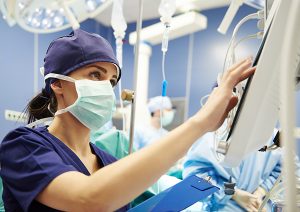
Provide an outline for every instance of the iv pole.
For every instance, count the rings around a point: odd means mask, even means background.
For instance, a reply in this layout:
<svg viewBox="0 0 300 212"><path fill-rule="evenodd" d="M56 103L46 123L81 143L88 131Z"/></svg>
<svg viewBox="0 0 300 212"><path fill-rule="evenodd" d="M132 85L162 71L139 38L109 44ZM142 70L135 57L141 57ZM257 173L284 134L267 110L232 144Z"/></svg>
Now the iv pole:
<svg viewBox="0 0 300 212"><path fill-rule="evenodd" d="M134 90L136 93L137 85L138 65L139 58L140 42L140 33L142 26L143 5L143 0L139 0L139 15L138 17L136 30L137 32L137 40L135 45L134 54L135 52L134 69ZM133 153L132 152L134 135L135 120L136 102L136 94L133 100L132 99L132 104L130 129L130 137L129 154Z"/></svg>

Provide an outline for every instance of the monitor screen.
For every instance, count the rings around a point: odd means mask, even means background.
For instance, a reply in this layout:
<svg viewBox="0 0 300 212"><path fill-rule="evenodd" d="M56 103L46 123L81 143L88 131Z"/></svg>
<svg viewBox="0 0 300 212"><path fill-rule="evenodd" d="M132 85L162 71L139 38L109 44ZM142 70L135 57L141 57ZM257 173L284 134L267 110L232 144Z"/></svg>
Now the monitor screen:
<svg viewBox="0 0 300 212"><path fill-rule="evenodd" d="M232 125L228 134L227 140L229 139L234 129L240 114L244 104L249 88L253 78L253 76L251 76L247 81L244 91L244 92L242 96L236 112L233 120ZM257 54L253 62L253 66L255 66L257 65L263 49L264 47L264 45L268 35L268 31L267 31L263 39Z"/></svg>
<svg viewBox="0 0 300 212"><path fill-rule="evenodd" d="M286 18L290 12L290 5L282 1L272 7L273 13L269 15L267 28L262 43L254 61L253 65L257 67L255 74L248 80L235 114L226 140L219 141L217 148L217 153L222 153L219 158L222 163L230 167L238 166L242 160L250 154L262 148L270 140L279 118L280 100L280 76L282 64L282 52L284 47L282 43L286 35L286 33L282 26L286 26ZM300 31L299 25L295 24L294 31L298 33L293 38L292 54L287 58L289 63L292 63L291 70L285 70L291 72L291 74L295 73L300 60Z"/></svg>

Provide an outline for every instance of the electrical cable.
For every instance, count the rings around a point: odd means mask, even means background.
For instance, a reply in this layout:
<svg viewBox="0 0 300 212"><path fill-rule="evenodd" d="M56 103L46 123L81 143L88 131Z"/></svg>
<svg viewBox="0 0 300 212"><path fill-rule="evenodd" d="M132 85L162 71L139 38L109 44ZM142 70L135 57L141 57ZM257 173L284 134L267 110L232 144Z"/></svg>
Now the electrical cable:
<svg viewBox="0 0 300 212"><path fill-rule="evenodd" d="M227 67L227 63L229 51L230 51L234 42L236 36L241 26L245 23L250 20L256 19L260 19L264 17L263 16L264 12L262 11L258 11L258 12L250 14L243 18L236 26L233 31L232 36L230 40L229 45L227 49L223 66L222 76L224 74L225 70Z"/></svg>
<svg viewBox="0 0 300 212"><path fill-rule="evenodd" d="M262 203L259 208L258 211L259 212L261 212L268 201L270 199L277 189L277 187L282 179L282 173L280 173L280 174L276 180L273 186L270 190L265 196Z"/></svg>

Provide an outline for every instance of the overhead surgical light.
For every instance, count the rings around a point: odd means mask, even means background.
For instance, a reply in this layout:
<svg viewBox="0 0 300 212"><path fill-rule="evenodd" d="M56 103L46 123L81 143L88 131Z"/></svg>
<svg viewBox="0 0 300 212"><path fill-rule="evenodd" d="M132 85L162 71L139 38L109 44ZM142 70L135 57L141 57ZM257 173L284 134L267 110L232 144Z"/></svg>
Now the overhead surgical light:
<svg viewBox="0 0 300 212"><path fill-rule="evenodd" d="M79 27L79 23L89 18L95 17L97 15L109 6L112 2L112 0L51 0L53 1L45 0L0 0L0 8L4 18L10 26L12 26L17 23L21 27L26 30L35 33L49 33L59 31L71 27L75 29Z"/></svg>
<svg viewBox="0 0 300 212"><path fill-rule="evenodd" d="M227 31L232 21L236 14L239 9L239 7L243 5L244 0L232 0L230 5L227 11L223 20L218 29L218 31L222 34L226 34Z"/></svg>
<svg viewBox="0 0 300 212"><path fill-rule="evenodd" d="M218 31L222 34L226 34L226 33L234 18L239 9L243 4L244 3L248 4L250 6L254 7L258 9L262 9L264 8L265 0L232 0L230 5L227 11L223 20L218 29Z"/></svg>
<svg viewBox="0 0 300 212"><path fill-rule="evenodd" d="M265 4L266 0L246 0L245 3L249 5L250 6L251 6L260 10L264 8L265 6Z"/></svg>

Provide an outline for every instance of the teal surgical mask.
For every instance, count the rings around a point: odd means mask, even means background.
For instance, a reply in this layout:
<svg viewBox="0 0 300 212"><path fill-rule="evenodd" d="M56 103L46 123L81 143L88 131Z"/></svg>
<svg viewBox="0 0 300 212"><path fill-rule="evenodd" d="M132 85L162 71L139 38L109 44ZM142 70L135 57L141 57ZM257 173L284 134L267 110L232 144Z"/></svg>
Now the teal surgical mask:
<svg viewBox="0 0 300 212"><path fill-rule="evenodd" d="M63 109L59 110L55 113L55 116L62 114L66 112L69 112L75 117L84 125L88 128L92 130L97 130L100 128L112 118L113 113L115 109L115 95L111 84L108 80L100 81L87 80L87 79L80 80L76 80L70 77L62 75L51 73L44 77L46 81L47 78L55 78L68 81L75 83L76 91L78 96L76 101L71 105Z"/></svg>
<svg viewBox="0 0 300 212"><path fill-rule="evenodd" d="M170 111L163 111L162 120L162 126L166 126L171 124L174 119L175 112L172 110Z"/></svg>

